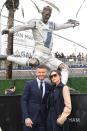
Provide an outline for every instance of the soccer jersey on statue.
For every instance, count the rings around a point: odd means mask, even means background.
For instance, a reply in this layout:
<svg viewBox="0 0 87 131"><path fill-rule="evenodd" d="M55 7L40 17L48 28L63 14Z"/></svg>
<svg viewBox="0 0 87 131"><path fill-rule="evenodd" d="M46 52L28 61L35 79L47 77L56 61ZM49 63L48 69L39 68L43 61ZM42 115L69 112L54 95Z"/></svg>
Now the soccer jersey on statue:
<svg viewBox="0 0 87 131"><path fill-rule="evenodd" d="M50 49L51 50L53 45L52 38L52 31L55 30L55 23L51 22L49 22L46 24L43 23L42 20L36 19L32 19L34 20L31 20L27 23L35 28L32 29L32 33L33 33L36 45L36 46L40 46L38 45L43 46Z"/></svg>

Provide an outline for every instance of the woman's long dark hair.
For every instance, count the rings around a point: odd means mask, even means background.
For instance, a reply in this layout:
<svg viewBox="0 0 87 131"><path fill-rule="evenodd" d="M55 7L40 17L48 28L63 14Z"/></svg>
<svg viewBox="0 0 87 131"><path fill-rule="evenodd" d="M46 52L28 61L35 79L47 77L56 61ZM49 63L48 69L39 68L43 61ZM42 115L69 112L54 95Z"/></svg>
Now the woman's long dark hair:
<svg viewBox="0 0 87 131"><path fill-rule="evenodd" d="M61 75L61 71L59 70L52 70L50 73L50 77L52 73L52 72L56 72L60 77Z"/></svg>

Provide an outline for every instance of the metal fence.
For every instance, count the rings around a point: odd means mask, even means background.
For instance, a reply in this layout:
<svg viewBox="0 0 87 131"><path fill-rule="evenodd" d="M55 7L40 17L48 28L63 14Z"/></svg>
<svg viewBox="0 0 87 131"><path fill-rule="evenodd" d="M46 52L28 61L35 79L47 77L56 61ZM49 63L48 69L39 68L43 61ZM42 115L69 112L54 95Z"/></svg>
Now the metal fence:
<svg viewBox="0 0 87 131"><path fill-rule="evenodd" d="M20 69L16 69L12 71L12 79L27 79L33 77L35 77L35 70L29 69L30 70L25 69L19 70ZM87 76L87 68L69 68L69 77L75 77L73 76L77 77L75 76L79 77L82 76L84 76L82 77ZM6 70L5 69L1 69L0 72L0 78L1 80L6 79Z"/></svg>

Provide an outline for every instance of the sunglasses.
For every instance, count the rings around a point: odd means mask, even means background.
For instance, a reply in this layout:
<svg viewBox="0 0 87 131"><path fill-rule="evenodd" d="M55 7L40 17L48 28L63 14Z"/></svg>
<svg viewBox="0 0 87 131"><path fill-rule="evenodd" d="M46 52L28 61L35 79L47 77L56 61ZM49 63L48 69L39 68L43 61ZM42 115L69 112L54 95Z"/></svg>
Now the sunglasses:
<svg viewBox="0 0 87 131"><path fill-rule="evenodd" d="M54 78L52 77L57 77L57 74L52 74L54 75L50 75L50 79Z"/></svg>

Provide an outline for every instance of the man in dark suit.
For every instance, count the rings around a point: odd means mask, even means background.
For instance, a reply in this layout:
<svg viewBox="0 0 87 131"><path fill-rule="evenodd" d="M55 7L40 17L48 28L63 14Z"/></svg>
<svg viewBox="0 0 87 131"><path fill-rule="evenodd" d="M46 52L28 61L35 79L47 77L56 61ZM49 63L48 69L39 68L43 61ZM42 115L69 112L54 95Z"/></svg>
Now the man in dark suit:
<svg viewBox="0 0 87 131"><path fill-rule="evenodd" d="M24 125L24 131L46 131L46 124L47 108L46 110L47 106L47 98L51 85L45 81L46 73L47 75L47 70L45 66L43 65L39 65L36 70L36 79L32 80L26 82L24 90L22 96L21 100L22 110ZM40 87L41 89L43 86L43 90L41 91Z"/></svg>

